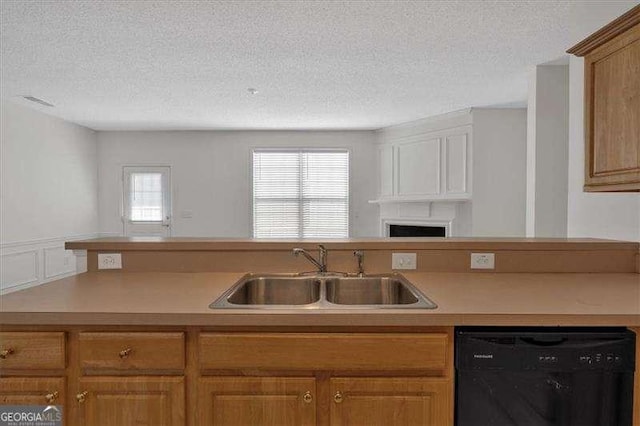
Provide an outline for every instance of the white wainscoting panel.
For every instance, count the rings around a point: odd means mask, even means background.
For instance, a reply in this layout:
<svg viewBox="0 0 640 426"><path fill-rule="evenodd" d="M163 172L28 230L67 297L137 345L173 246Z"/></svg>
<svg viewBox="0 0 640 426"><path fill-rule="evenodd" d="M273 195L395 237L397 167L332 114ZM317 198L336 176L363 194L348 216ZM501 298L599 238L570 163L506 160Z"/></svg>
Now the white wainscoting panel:
<svg viewBox="0 0 640 426"><path fill-rule="evenodd" d="M106 235L95 234L7 243L0 244L0 295L35 286L87 271L86 251L80 250L73 251L64 249L64 243L68 241L95 238Z"/></svg>
<svg viewBox="0 0 640 426"><path fill-rule="evenodd" d="M39 281L40 269L39 265L40 251L35 249L30 250L13 251L9 253L2 253L1 260L1 271L0 275L1 279L1 287L3 290L7 287L20 286L25 286Z"/></svg>

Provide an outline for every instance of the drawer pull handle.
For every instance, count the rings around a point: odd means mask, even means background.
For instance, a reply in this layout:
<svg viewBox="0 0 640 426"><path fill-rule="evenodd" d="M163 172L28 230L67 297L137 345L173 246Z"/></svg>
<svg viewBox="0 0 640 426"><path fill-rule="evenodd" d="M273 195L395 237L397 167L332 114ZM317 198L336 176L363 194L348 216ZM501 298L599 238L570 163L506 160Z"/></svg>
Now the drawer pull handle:
<svg viewBox="0 0 640 426"><path fill-rule="evenodd" d="M313 399L312 395L310 391L307 391L303 396L303 401L306 403L310 403L314 400Z"/></svg>
<svg viewBox="0 0 640 426"><path fill-rule="evenodd" d="M132 348L127 348L119 352L119 354L118 354L121 359L125 359L126 358L131 354L132 350Z"/></svg>
<svg viewBox="0 0 640 426"><path fill-rule="evenodd" d="M76 398L79 403L81 403L85 402L86 398L88 394L88 391L84 391L76 395Z"/></svg>
<svg viewBox="0 0 640 426"><path fill-rule="evenodd" d="M51 404L55 402L59 395L58 391L55 391L51 393L45 395L45 400L46 398L47 403Z"/></svg>
<svg viewBox="0 0 640 426"><path fill-rule="evenodd" d="M336 403L340 403L343 402L344 396L343 398L343 394L339 391L337 392L336 392L334 396L334 400Z"/></svg>
<svg viewBox="0 0 640 426"><path fill-rule="evenodd" d="M12 348L8 348L1 351L0 352L0 359L5 359L9 357L11 355L15 353L15 350Z"/></svg>

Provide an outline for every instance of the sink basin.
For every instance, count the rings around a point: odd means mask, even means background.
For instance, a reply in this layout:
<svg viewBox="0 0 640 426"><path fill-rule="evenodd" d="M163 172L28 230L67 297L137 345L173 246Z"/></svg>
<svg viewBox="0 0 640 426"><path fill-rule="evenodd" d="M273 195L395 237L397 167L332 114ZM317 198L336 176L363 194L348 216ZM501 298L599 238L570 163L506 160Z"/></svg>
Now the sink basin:
<svg viewBox="0 0 640 426"><path fill-rule="evenodd" d="M360 277L356 276L328 275L307 276L276 274L247 274L209 306L213 309L225 308L276 309L280 308L291 309L341 309L364 308L372 309L389 308L401 309L420 308L433 309L438 306L425 296L403 276L399 274L376 275Z"/></svg>
<svg viewBox="0 0 640 426"><path fill-rule="evenodd" d="M226 304L244 306L242 307L261 305L305 305L317 302L320 297L320 281L314 277L280 276L259 276L247 275L236 284L217 301L212 303L211 307L221 307Z"/></svg>
<svg viewBox="0 0 640 426"><path fill-rule="evenodd" d="M418 302L418 297L407 288L398 278L390 277L350 277L330 280L327 281L327 300L332 303L347 305L375 305L398 304L404 305Z"/></svg>

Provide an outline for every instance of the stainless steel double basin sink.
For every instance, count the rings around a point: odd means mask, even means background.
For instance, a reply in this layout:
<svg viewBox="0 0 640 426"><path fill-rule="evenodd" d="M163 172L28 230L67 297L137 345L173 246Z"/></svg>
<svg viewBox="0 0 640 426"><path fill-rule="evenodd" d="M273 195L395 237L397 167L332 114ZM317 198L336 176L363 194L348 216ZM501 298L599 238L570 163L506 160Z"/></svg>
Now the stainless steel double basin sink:
<svg viewBox="0 0 640 426"><path fill-rule="evenodd" d="M399 274L371 275L361 276L325 275L308 276L289 274L247 274L209 306L213 309L315 309L347 309L360 308L377 309L381 308L408 309L433 309L438 306L424 295L403 276Z"/></svg>

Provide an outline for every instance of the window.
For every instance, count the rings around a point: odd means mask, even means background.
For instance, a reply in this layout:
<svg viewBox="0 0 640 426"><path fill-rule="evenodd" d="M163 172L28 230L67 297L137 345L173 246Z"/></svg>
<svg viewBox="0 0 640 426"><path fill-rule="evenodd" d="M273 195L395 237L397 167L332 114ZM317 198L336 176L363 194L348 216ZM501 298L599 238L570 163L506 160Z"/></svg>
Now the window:
<svg viewBox="0 0 640 426"><path fill-rule="evenodd" d="M162 173L131 173L130 178L130 221L163 221L163 204Z"/></svg>
<svg viewBox="0 0 640 426"><path fill-rule="evenodd" d="M349 153L343 150L256 150L253 153L253 235L257 238L346 238L349 233Z"/></svg>

